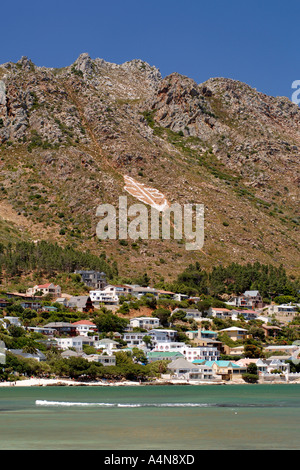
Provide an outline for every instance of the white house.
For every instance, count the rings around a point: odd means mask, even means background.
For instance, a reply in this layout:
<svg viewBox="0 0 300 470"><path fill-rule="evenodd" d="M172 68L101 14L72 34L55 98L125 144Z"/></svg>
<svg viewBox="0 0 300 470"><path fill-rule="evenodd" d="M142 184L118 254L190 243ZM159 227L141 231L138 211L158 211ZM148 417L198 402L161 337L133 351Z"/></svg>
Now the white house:
<svg viewBox="0 0 300 470"><path fill-rule="evenodd" d="M157 290L153 288L149 287L144 287L136 285L133 285L131 286L132 290L131 292L133 296L137 297L139 299L143 296L147 294L150 294L157 298L159 296Z"/></svg>
<svg viewBox="0 0 300 470"><path fill-rule="evenodd" d="M59 338L55 338L56 343L59 348L65 350L70 348L74 348L78 351L82 351L84 345L94 346L95 345L95 341L97 341L98 337L78 336L72 336L74 337Z"/></svg>
<svg viewBox="0 0 300 470"><path fill-rule="evenodd" d="M179 379L190 380L209 380L216 379L215 375L211 366L193 364L185 359L179 358L173 361L168 365L168 369L170 369L174 376Z"/></svg>
<svg viewBox="0 0 300 470"><path fill-rule="evenodd" d="M97 332L97 326L93 323L91 321L85 320L79 320L81 321L74 322L73 325L76 326L76 333L79 335L83 336L87 336L90 334L95 334L93 333Z"/></svg>
<svg viewBox="0 0 300 470"><path fill-rule="evenodd" d="M272 305L268 307L268 314L274 316L276 320L277 320L282 323L288 323L294 320L294 319L298 312L298 309L296 305L286 304L282 304L280 305Z"/></svg>
<svg viewBox="0 0 300 470"><path fill-rule="evenodd" d="M270 345L265 347L264 350L266 352L276 353L281 352L289 354L295 356L296 352L298 355L300 351L299 345L295 344L291 344L293 345Z"/></svg>
<svg viewBox="0 0 300 470"><path fill-rule="evenodd" d="M20 322L19 317L9 316L5 316L5 317L0 319L0 321L3 325L3 326L6 330L9 326L13 325L14 326L21 327L22 325L21 320Z"/></svg>
<svg viewBox="0 0 300 470"><path fill-rule="evenodd" d="M105 353L110 356L114 354L113 353L117 351L119 344L119 343L115 341L108 338L106 338L99 340L99 339L94 342L94 347L97 349L101 349L103 354L104 353Z"/></svg>
<svg viewBox="0 0 300 470"><path fill-rule="evenodd" d="M179 352L183 355L185 359L189 361L200 360L208 360L210 361L219 359L220 352L217 348L209 346L192 347L181 342L163 342L155 344L153 351L162 352Z"/></svg>
<svg viewBox="0 0 300 470"><path fill-rule="evenodd" d="M90 362L96 362L100 363L105 366L115 366L116 364L116 357L113 355L108 356L110 355L90 354L92 355L85 355L81 356L83 357Z"/></svg>
<svg viewBox="0 0 300 470"><path fill-rule="evenodd" d="M116 294L116 290L115 286L108 285L102 290L94 290L89 293L92 303L95 307L97 307L101 306L101 304L113 305L117 305L119 301L118 295Z"/></svg>
<svg viewBox="0 0 300 470"><path fill-rule="evenodd" d="M245 318L243 319L246 321L252 320L256 320L258 316L258 314L256 311L252 310L232 310L231 313L231 319L234 320L239 320L237 319L241 316Z"/></svg>
<svg viewBox="0 0 300 470"><path fill-rule="evenodd" d="M158 327L160 326L160 322L158 318L154 317L137 317L130 320L130 326L133 328L137 327L138 328L149 329L153 328Z"/></svg>
<svg viewBox="0 0 300 470"><path fill-rule="evenodd" d="M164 329L156 328L158 329L154 329L150 330L148 334L150 335L152 343L154 346L158 343L162 342L166 342L175 341L175 340L177 336L177 331L175 330Z"/></svg>
<svg viewBox="0 0 300 470"><path fill-rule="evenodd" d="M116 294L118 297L125 296L125 297L132 294L132 286L124 284L125 285L114 285Z"/></svg>
<svg viewBox="0 0 300 470"><path fill-rule="evenodd" d="M214 318L226 319L231 318L232 313L230 312L232 311L226 308L220 308L210 307L208 311L208 315Z"/></svg>
<svg viewBox="0 0 300 470"><path fill-rule="evenodd" d="M135 347L142 349L146 348L146 344L143 339L149 333L141 332L125 332L123 335L123 340L127 343L128 347L132 348Z"/></svg>

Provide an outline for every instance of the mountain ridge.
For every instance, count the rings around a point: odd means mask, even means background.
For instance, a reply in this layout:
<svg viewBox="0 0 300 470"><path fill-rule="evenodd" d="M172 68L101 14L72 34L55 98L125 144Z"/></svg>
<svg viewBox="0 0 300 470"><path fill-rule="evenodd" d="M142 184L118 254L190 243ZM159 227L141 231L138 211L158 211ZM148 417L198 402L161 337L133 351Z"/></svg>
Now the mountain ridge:
<svg viewBox="0 0 300 470"><path fill-rule="evenodd" d="M241 82L225 78L212 78L201 84L176 72L163 78L157 68L137 58L120 65L93 58L83 52L71 66L58 69L35 66L28 58L22 57L19 62L0 65L0 145L1 183L0 216L7 221L7 207L11 207L15 227L26 232L35 239L44 237L62 244L71 243L80 248L104 253L116 259L124 275L134 271L148 272L154 279L170 278L196 259L206 267L235 260L242 263L258 261L284 265L288 272L299 274L299 187L300 109L284 97L270 97ZM125 174L162 192L170 202L205 204L205 241L202 253L188 253L178 241L136 240L123 245L118 241L98 241L95 233L97 222L96 209L99 204L110 202L117 206L118 196L125 195L124 178ZM137 201L129 196L130 204Z"/></svg>

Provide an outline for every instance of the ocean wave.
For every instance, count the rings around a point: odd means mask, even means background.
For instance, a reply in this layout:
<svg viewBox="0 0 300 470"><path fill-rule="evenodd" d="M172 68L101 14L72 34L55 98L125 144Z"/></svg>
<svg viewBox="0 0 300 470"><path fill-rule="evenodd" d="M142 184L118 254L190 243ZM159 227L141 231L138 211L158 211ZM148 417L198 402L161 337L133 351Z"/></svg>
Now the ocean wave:
<svg viewBox="0 0 300 470"><path fill-rule="evenodd" d="M35 403L38 406L64 406L68 407L75 406L80 406L84 407L89 406L96 407L111 407L128 408L151 407L201 407L212 406L211 404L201 403L105 403L75 402L52 401L44 400L36 400Z"/></svg>
<svg viewBox="0 0 300 470"><path fill-rule="evenodd" d="M257 408L278 407L282 407L287 406L287 404L278 402L274 403L189 403L167 403L120 403L88 402L73 402L40 400L36 400L35 403L38 406L50 406L54 407L58 406L63 407L92 407L115 408L145 408L149 407L160 408L205 408L210 407L231 408Z"/></svg>

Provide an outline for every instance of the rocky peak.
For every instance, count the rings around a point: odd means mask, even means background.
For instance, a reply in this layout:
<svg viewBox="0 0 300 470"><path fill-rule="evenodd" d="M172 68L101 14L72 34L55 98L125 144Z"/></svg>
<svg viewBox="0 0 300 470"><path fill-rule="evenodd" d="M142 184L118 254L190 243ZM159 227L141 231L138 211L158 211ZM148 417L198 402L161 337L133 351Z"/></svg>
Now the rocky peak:
<svg viewBox="0 0 300 470"><path fill-rule="evenodd" d="M30 71L34 68L34 65L32 61L26 56L22 56L20 60L17 63L23 70Z"/></svg>
<svg viewBox="0 0 300 470"><path fill-rule="evenodd" d="M89 55L88 53L82 53L74 63L73 65L74 69L83 73L83 75L91 75L94 69L93 61Z"/></svg>

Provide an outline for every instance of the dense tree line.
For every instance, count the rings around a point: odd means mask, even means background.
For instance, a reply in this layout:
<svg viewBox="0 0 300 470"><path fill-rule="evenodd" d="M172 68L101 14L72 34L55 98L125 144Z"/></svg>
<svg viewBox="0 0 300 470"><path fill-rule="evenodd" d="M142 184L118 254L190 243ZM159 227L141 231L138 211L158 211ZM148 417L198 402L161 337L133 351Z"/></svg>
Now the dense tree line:
<svg viewBox="0 0 300 470"><path fill-rule="evenodd" d="M44 241L40 241L36 243L30 242L19 242L13 246L10 244L7 246L0 244L0 272L11 278L30 272L35 271L51 276L62 272L71 273L77 270L84 269L100 271L106 273L108 279L118 274L117 267L115 263L110 264L103 256L97 256L87 251L85 252L75 250L72 246L61 247L56 243L51 243Z"/></svg>
<svg viewBox="0 0 300 470"><path fill-rule="evenodd" d="M300 284L298 280L293 279L288 276L283 266L276 267L272 265L266 265L258 262L251 264L250 263L243 265L232 263L227 266L214 266L211 271L203 270L197 261L196 263L188 266L183 272L179 274L175 282L166 286L168 289L179 292L186 293L190 295L199 295L203 294L217 297L223 294L233 294L239 295L248 290L258 290L264 298L272 298L277 295L283 295L299 297Z"/></svg>
<svg viewBox="0 0 300 470"><path fill-rule="evenodd" d="M0 370L0 381L13 380L17 378L14 374L18 374L19 377L48 377L52 376L64 378L71 378L79 380L93 380L97 379L118 380L125 379L135 381L143 381L150 380L167 370L167 361L160 361L150 364L144 364L137 362L133 353L120 351L116 355L116 366L104 366L100 363L96 362L89 362L86 358L80 357L62 358L59 352L55 351L51 351L45 352L48 360L39 362L34 359L29 359L13 354L8 351L6 355L6 359L5 363Z"/></svg>

